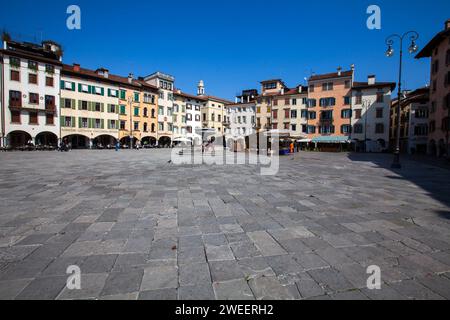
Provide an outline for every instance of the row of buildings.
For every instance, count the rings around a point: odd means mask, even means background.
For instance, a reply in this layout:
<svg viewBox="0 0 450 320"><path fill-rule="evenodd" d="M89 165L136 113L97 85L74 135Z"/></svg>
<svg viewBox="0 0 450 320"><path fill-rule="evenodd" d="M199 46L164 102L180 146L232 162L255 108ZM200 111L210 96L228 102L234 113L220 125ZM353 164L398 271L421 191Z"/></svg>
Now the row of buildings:
<svg viewBox="0 0 450 320"><path fill-rule="evenodd" d="M347 70L338 67L335 72L324 74L313 74L304 85L289 87L280 79L262 80L260 89L245 90L237 96L235 102L206 94L204 82L200 80L196 96L175 88L175 77L159 72L143 77L113 75L106 69L89 70L77 64L69 65L62 63L62 52L59 45L47 40L40 45L16 42L6 37L0 51L1 83L1 146L20 146L31 142L37 145L55 145L61 140L69 142L75 149L113 145L117 141L126 146L131 142L151 145L168 146L177 141L193 141L200 145L203 138L200 133L206 131L225 139L226 145L241 149L249 148L249 135L264 133L269 137L276 134L286 141L294 141L306 148L315 148L323 151L350 150L372 152L387 151L395 145L397 118L401 117L401 145L404 152L443 155L449 146L450 21L446 21L445 30L435 36L416 57L419 58L431 57L431 87L404 92L400 116L396 113L398 100L391 98L396 83L377 81L375 75L370 75L363 81L356 81L354 65Z"/></svg>
<svg viewBox="0 0 450 320"><path fill-rule="evenodd" d="M0 53L1 83L1 117L0 126L1 132L0 143L2 147L20 147L28 144L41 145L57 145L60 140L71 144L73 148L103 147L112 146L118 141L123 145L129 145L131 139L136 143L152 145L169 146L175 141L189 139L201 143L200 129L208 127L219 135L223 135L226 107L231 101L206 94L203 80L199 82L197 95L186 94L175 87L175 77L159 72L143 77L135 77L131 74L127 77L114 75L104 68L93 70L83 68L79 64L67 65L62 62L62 50L56 42L46 41L39 45L12 41L9 37L5 37Z"/></svg>

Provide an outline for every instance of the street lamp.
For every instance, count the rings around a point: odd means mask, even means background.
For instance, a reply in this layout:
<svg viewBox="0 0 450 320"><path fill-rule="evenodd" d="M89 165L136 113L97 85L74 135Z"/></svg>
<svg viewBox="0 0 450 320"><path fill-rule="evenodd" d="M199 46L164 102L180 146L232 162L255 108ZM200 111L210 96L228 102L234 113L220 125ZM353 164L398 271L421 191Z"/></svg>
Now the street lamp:
<svg viewBox="0 0 450 320"><path fill-rule="evenodd" d="M409 36L411 41L411 44L408 49L411 54L415 53L419 49L415 41L419 38L419 34L415 31L408 31L402 35L394 34L390 36L386 39L386 44L388 47L386 54L387 57L394 57L394 51L393 46L395 38L399 39L400 43L400 57L399 70L398 89L397 122L396 145L394 153L394 160L391 167L395 169L401 169L400 158L400 135L401 117L400 117L402 97L401 85L402 77L403 51L403 40Z"/></svg>

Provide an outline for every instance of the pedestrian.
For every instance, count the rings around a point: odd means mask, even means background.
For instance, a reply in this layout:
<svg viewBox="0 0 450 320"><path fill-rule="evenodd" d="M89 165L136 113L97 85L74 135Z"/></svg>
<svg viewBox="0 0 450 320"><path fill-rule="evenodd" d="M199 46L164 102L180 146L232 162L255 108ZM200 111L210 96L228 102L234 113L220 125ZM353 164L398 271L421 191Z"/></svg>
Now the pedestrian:
<svg viewBox="0 0 450 320"><path fill-rule="evenodd" d="M115 151L118 152L120 148L120 143L118 140L115 145Z"/></svg>

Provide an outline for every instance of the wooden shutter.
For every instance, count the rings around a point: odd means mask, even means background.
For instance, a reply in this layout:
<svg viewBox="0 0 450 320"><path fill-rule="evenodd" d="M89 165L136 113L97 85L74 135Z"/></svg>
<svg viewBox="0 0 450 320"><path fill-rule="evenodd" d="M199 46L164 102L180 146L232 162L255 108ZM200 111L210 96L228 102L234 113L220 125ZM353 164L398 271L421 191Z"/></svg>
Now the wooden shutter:
<svg viewBox="0 0 450 320"><path fill-rule="evenodd" d="M76 108L76 101L77 100L73 99L71 101L71 108L75 110Z"/></svg>
<svg viewBox="0 0 450 320"><path fill-rule="evenodd" d="M65 127L65 118L66 117L62 116L60 118L60 125L61 127Z"/></svg>
<svg viewBox="0 0 450 320"><path fill-rule="evenodd" d="M81 92L82 92L82 85L80 82L78 85L78 91Z"/></svg>
<svg viewBox="0 0 450 320"><path fill-rule="evenodd" d="M60 83L60 89L65 89L65 81L61 80Z"/></svg>
<svg viewBox="0 0 450 320"><path fill-rule="evenodd" d="M101 119L101 129L104 129L104 119Z"/></svg>
<svg viewBox="0 0 450 320"><path fill-rule="evenodd" d="M78 119L79 121L78 122L79 128L82 128L82 119L80 116Z"/></svg>
<svg viewBox="0 0 450 320"><path fill-rule="evenodd" d="M104 112L104 103L101 103L101 112Z"/></svg>

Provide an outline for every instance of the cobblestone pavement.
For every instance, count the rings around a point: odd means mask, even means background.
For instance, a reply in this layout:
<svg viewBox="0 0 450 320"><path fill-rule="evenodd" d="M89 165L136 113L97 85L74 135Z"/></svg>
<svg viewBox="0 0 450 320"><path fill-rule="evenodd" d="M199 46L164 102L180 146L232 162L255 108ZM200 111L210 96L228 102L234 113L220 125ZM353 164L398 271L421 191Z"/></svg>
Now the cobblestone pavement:
<svg viewBox="0 0 450 320"><path fill-rule="evenodd" d="M70 153L0 153L0 299L450 299L450 171L413 161L405 161L403 170L397 173L389 170L390 156L305 153L281 158L279 175L262 177L254 166L225 166L191 165L177 166L168 162L171 154L166 150L136 151L74 151ZM366 269L370 264L381 267L382 290L368 290ZM81 290L68 290L66 269L71 265L78 265L82 270Z"/></svg>

